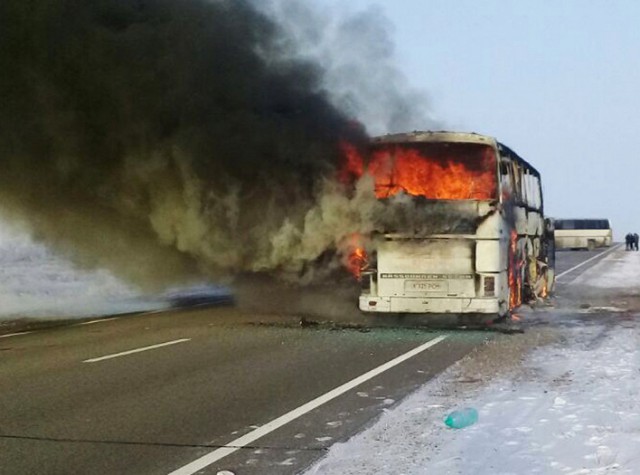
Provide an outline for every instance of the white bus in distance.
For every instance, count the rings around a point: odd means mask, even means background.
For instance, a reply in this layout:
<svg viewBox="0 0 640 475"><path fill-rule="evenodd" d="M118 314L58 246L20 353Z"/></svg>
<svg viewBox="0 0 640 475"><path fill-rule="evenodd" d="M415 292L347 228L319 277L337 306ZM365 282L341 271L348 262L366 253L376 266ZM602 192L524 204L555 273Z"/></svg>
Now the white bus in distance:
<svg viewBox="0 0 640 475"><path fill-rule="evenodd" d="M555 229L555 245L557 249L585 249L592 250L599 247L606 247L611 246L613 239L613 233L608 219L554 219Z"/></svg>

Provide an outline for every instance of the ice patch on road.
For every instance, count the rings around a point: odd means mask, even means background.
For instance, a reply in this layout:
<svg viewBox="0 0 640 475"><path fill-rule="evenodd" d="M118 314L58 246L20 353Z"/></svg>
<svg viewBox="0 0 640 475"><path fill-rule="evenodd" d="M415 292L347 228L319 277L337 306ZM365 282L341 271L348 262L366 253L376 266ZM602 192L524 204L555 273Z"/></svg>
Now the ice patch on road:
<svg viewBox="0 0 640 475"><path fill-rule="evenodd" d="M316 437L316 441L321 442L326 442L334 439L332 438L334 437L325 436L323 437Z"/></svg>
<svg viewBox="0 0 640 475"><path fill-rule="evenodd" d="M594 307L589 307L591 308L581 310L580 313L592 314L595 313L623 313L629 311L626 309L617 307L609 306L598 306Z"/></svg>

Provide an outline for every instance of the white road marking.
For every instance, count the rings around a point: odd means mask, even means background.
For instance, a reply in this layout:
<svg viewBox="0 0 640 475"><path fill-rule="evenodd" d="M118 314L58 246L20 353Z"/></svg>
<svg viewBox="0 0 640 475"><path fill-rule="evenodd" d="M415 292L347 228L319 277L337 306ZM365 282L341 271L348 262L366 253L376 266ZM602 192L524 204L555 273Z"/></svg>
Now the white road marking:
<svg viewBox="0 0 640 475"><path fill-rule="evenodd" d="M618 244L608 250L590 258L583 262L563 272L556 276L556 281L559 283L567 283L565 282L559 282L558 280L563 276L568 274L577 269L594 260L595 259L600 258L606 255L619 248L623 244Z"/></svg>
<svg viewBox="0 0 640 475"><path fill-rule="evenodd" d="M434 346L448 337L444 335L435 338L395 358L328 392L281 416L245 435L230 442L223 447L217 449L170 473L169 475L191 475L216 462L294 420L332 400L363 383Z"/></svg>
<svg viewBox="0 0 640 475"><path fill-rule="evenodd" d="M186 338L162 343L130 350L118 353L95 358L89 359L82 361L85 363L92 363L119 357L150 350L181 343L186 342L191 340L190 338Z"/></svg>
<svg viewBox="0 0 640 475"><path fill-rule="evenodd" d="M112 317L110 318L105 318L88 321L77 324L77 326L90 325L98 323L101 323L116 320L120 317Z"/></svg>
<svg viewBox="0 0 640 475"><path fill-rule="evenodd" d="M33 331L25 331L23 332L12 333L8 334L0 335L0 338L7 338L22 335L33 333Z"/></svg>

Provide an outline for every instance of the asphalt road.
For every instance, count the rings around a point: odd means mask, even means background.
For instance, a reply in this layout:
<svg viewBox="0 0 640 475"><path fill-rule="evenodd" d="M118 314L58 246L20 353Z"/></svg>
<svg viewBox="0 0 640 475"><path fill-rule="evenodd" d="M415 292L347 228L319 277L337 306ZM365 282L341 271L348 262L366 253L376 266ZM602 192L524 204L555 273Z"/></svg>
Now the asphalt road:
<svg viewBox="0 0 640 475"><path fill-rule="evenodd" d="M229 309L216 309L126 317L92 324L60 327L0 339L0 474L124 473L139 474L171 472L379 366L443 334L415 330L377 329L369 331L263 326L229 323ZM299 417L209 467L203 474L229 467L238 473L293 473L320 456L328 445L357 431L381 411L467 353L487 337L486 333L451 334L425 351ZM147 350L124 354L120 353L143 348Z"/></svg>
<svg viewBox="0 0 640 475"><path fill-rule="evenodd" d="M266 325L253 324L259 319L229 307L132 316L78 323L0 338L0 474L143 474L196 473L214 473L226 469L238 474L296 474L322 455L328 446L351 436L369 424L384 410L489 339L510 337L486 332L436 332L399 328L337 329L323 326L302 328L283 318ZM560 253L558 264L567 270L592 257L591 253ZM199 459L203 464L196 467L188 465Z"/></svg>
<svg viewBox="0 0 640 475"><path fill-rule="evenodd" d="M560 285L569 283L581 274L598 263L603 256L620 248L621 244L615 244L608 248L600 248L592 251L584 250L562 250L556 252L556 264L555 269L558 282Z"/></svg>

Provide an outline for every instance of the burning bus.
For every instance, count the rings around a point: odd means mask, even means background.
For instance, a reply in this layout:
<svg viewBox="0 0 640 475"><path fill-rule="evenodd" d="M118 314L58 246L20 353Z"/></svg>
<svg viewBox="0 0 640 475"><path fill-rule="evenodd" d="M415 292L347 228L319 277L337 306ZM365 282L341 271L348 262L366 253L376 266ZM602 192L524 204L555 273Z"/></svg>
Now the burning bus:
<svg viewBox="0 0 640 475"><path fill-rule="evenodd" d="M546 297L554 282L554 248L552 221L544 217L540 173L510 149L493 138L473 133L441 132L415 132L375 137L367 151L347 150L349 170L355 175L370 175L374 182L376 198L389 209L377 231L368 237L374 244L366 255L363 249L357 249L349 261L359 263L358 275L363 286L358 305L363 312L396 313L469 314L468 317L504 316L523 303Z"/></svg>

